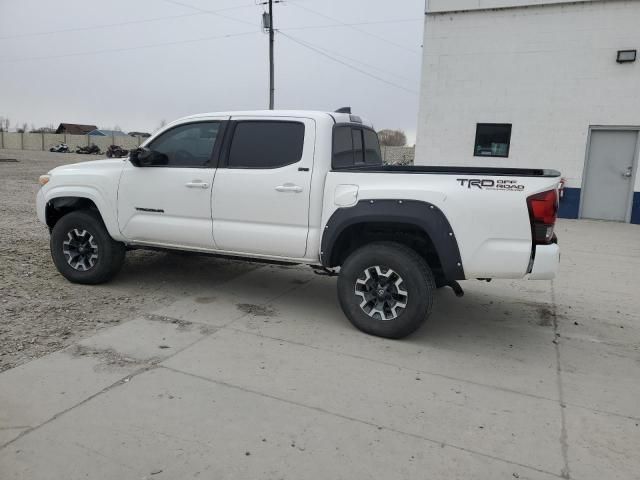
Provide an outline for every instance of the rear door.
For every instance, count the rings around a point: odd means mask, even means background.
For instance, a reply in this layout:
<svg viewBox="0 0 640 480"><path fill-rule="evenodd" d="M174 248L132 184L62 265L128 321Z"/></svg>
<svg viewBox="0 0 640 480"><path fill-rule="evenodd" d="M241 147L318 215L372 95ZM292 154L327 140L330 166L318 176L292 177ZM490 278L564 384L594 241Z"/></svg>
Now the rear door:
<svg viewBox="0 0 640 480"><path fill-rule="evenodd" d="M213 234L217 248L229 252L284 257L300 258L305 256L309 226L309 196L314 157L315 135L315 123L312 119L287 117L232 117L220 167L216 172L212 203Z"/></svg>

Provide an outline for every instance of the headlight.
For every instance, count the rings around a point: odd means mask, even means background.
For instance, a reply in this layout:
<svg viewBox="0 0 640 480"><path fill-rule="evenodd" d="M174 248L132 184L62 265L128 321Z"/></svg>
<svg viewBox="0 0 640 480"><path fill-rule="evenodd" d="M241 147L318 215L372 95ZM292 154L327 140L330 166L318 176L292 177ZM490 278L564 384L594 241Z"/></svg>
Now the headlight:
<svg viewBox="0 0 640 480"><path fill-rule="evenodd" d="M42 186L46 185L49 181L51 176L48 174L44 175L41 175L38 180L38 183Z"/></svg>

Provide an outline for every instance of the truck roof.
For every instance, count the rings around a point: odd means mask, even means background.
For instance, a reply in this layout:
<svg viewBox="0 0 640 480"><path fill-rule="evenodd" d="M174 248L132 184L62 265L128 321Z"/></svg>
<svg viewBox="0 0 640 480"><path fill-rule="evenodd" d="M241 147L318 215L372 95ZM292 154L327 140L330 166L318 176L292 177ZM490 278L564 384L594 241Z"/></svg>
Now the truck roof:
<svg viewBox="0 0 640 480"><path fill-rule="evenodd" d="M329 112L309 110L251 110L249 111L236 111L214 112L200 113L181 118L171 123L178 123L187 120L212 117L229 116L249 116L272 117L302 117L323 120L331 117L335 123L353 123L357 117L364 126L374 128L371 122L357 115L344 113Z"/></svg>

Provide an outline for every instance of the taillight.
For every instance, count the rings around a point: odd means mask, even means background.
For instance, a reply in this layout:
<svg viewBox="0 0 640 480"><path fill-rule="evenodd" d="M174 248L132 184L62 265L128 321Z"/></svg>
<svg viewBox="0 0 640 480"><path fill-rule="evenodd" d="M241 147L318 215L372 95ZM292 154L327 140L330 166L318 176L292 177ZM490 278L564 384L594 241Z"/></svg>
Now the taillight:
<svg viewBox="0 0 640 480"><path fill-rule="evenodd" d="M554 226L556 221L558 206L558 200L557 189L542 192L528 197L527 202L532 230L533 236L533 240L535 244L548 244L553 241L554 231Z"/></svg>

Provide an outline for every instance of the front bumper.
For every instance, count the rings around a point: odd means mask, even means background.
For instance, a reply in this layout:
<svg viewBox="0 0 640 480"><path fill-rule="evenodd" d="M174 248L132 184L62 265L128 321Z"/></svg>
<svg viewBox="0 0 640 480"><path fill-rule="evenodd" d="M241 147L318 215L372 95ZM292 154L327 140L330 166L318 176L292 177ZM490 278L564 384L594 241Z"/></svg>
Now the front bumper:
<svg viewBox="0 0 640 480"><path fill-rule="evenodd" d="M37 216L40 222L46 225L46 217L45 213L46 207L46 203L42 187L38 191L36 198L36 206Z"/></svg>
<svg viewBox="0 0 640 480"><path fill-rule="evenodd" d="M546 245L537 245L536 247L534 263L530 273L525 277L530 280L550 280L555 278L559 267L560 257L560 249L557 243Z"/></svg>

